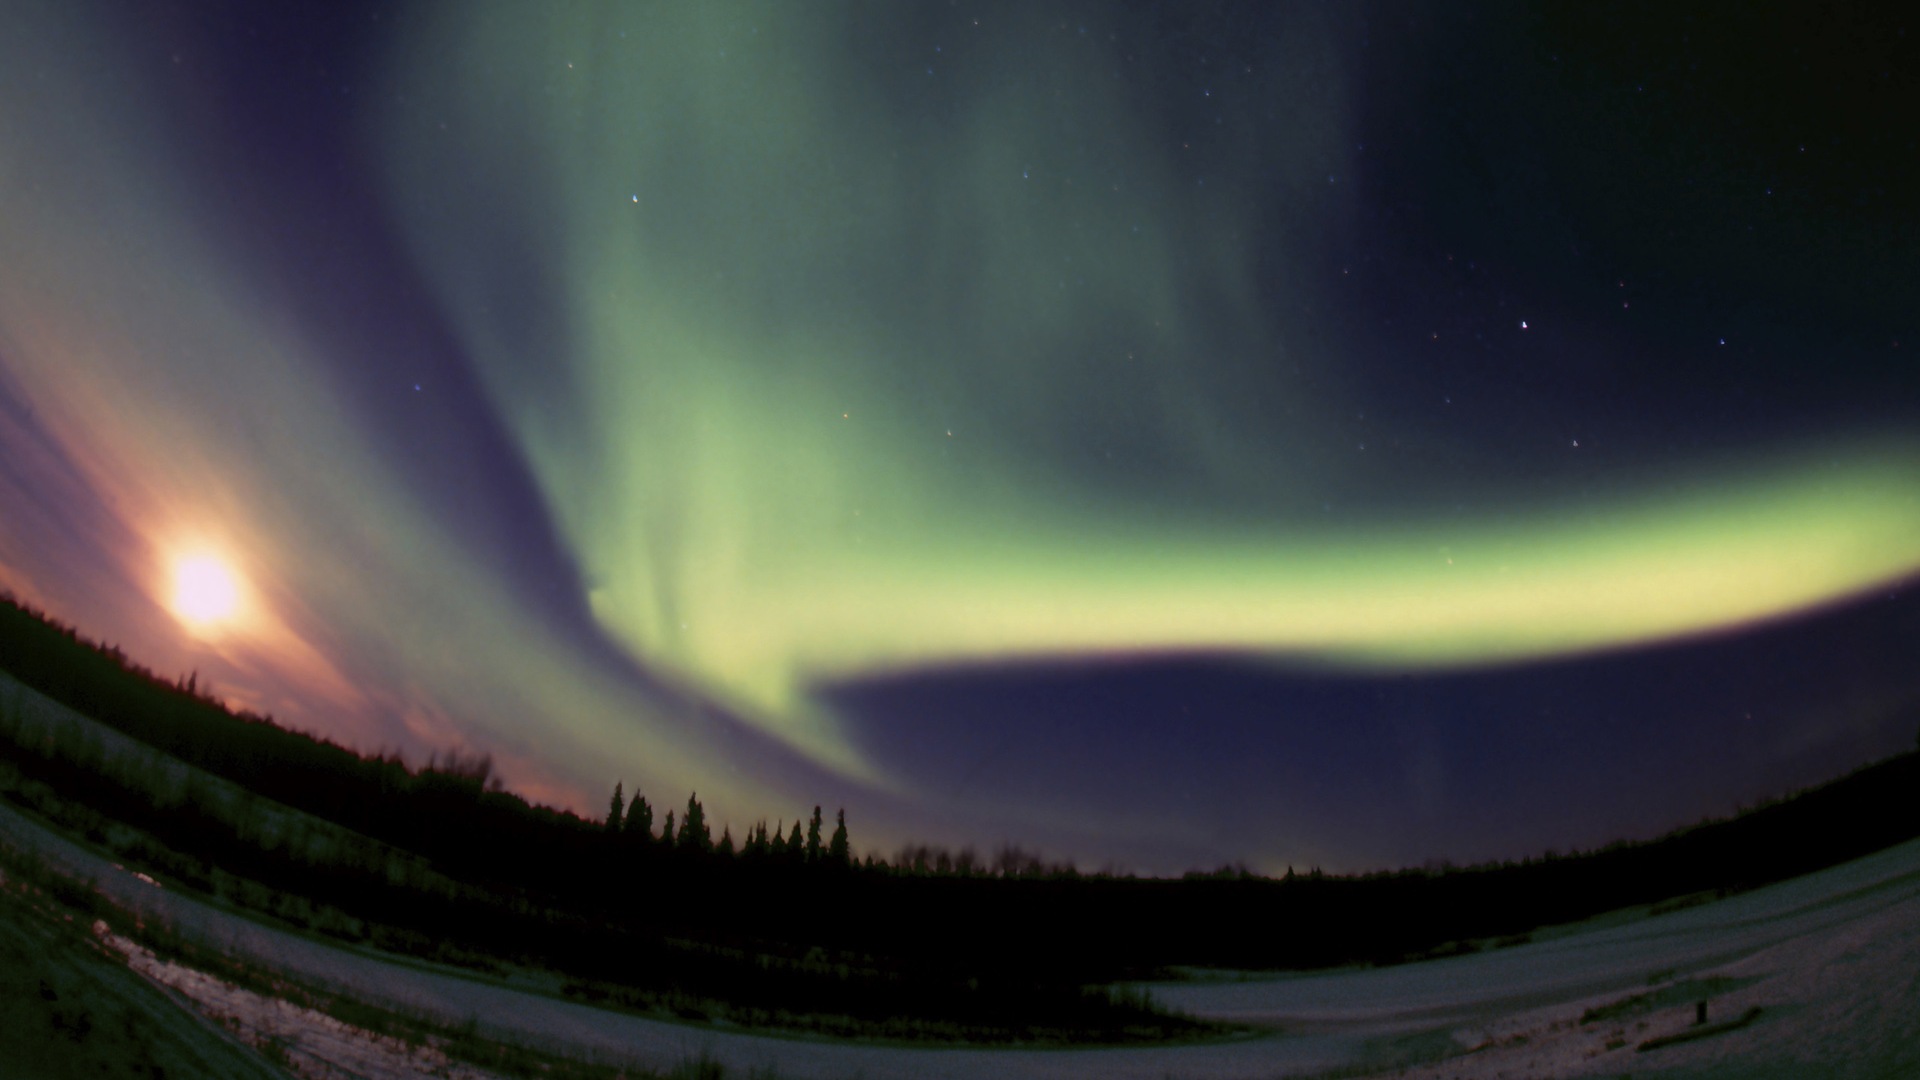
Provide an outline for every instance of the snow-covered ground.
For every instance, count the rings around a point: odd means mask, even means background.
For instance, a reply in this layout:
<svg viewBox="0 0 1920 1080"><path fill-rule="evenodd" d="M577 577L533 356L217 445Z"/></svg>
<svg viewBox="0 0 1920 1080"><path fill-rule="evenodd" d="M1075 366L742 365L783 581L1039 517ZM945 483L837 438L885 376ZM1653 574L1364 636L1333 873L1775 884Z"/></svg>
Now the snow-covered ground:
<svg viewBox="0 0 1920 1080"><path fill-rule="evenodd" d="M104 921L95 921L92 933L133 972L186 998L202 1014L248 1045L262 1049L302 1077L351 1078L431 1076L448 1080L492 1080L492 1074L454 1059L429 1042L356 1028L307 1005L240 987L213 975L158 956L134 940L112 933Z"/></svg>
<svg viewBox="0 0 1920 1080"><path fill-rule="evenodd" d="M1141 1048L1043 1050L905 1047L780 1038L641 1018L269 928L125 870L1 807L0 838L87 879L122 905L164 920L188 938L303 983L455 1025L471 1023L482 1036L564 1055L665 1069L705 1054L740 1071L775 1066L782 1077L965 1077L1266 1078L1369 1066L1419 1076L1544 1076L1605 1074L1920 1076L1920 840L1782 885L1658 916L1624 915L1543 934L1533 944L1398 967L1153 985L1159 999L1196 1015L1257 1023L1272 1033L1221 1043ZM233 1024L236 1010L262 1013L248 1020L290 1042L325 1018L243 995L187 971L145 962L151 976ZM1751 1024L1706 1038L1640 1051L1641 1042L1689 1028L1702 995L1715 1022L1761 1008ZM339 1032L314 1031L306 1046L348 1045ZM397 1052L387 1076L406 1074L408 1055ZM1419 1066L1419 1058L1457 1054L1436 1066Z"/></svg>

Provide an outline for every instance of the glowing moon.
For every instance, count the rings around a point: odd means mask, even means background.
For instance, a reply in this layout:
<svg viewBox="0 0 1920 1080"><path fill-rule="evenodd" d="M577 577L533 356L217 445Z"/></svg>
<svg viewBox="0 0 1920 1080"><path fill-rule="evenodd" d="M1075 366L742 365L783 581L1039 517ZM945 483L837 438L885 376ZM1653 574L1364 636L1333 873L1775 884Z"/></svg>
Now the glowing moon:
<svg viewBox="0 0 1920 1080"><path fill-rule="evenodd" d="M172 610L183 621L196 628L209 627L232 619L239 605L239 583L231 568L219 558L208 555L196 555L180 559L175 565Z"/></svg>

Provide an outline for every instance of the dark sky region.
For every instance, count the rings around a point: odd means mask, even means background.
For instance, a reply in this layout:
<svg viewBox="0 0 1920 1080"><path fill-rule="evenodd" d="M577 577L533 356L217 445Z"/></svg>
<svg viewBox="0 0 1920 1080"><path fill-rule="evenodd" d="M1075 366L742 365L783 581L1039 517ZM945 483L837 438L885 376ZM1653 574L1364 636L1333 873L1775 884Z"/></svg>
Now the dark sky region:
<svg viewBox="0 0 1920 1080"><path fill-rule="evenodd" d="M0 30L0 585L169 672L197 670L235 703L368 750L489 752L520 792L598 815L616 778L670 805L692 790L734 825L844 804L861 845L1024 843L1083 863L1166 873L1228 861L1350 869L1529 854L1657 833L1910 747L1920 722L1920 88L1914 25L1899 6L1059 3L96 3L14 0Z"/></svg>

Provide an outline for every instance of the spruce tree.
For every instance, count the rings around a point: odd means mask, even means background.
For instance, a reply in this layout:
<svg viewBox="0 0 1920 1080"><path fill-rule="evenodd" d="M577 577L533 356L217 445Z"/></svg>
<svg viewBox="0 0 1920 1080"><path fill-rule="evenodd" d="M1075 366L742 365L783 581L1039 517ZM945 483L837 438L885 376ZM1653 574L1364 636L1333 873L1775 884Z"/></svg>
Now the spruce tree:
<svg viewBox="0 0 1920 1080"><path fill-rule="evenodd" d="M821 808L817 804L813 811L807 832L806 861L810 863L817 863L821 861L823 853L821 832L822 826Z"/></svg>
<svg viewBox="0 0 1920 1080"><path fill-rule="evenodd" d="M784 857L787 852L787 840L783 830L783 822L777 822L769 848L769 853L775 857Z"/></svg>
<svg viewBox="0 0 1920 1080"><path fill-rule="evenodd" d="M653 810L644 796L636 792L627 809L626 818L623 835L632 840L643 844L652 842Z"/></svg>
<svg viewBox="0 0 1920 1080"><path fill-rule="evenodd" d="M699 853L712 851L712 839L706 822L702 805L697 801L697 795L691 795L682 824L677 846L682 849Z"/></svg>
<svg viewBox="0 0 1920 1080"><path fill-rule="evenodd" d="M605 830L608 835L617 835L621 830L623 822L623 808L624 802L621 782L617 782L611 799L609 812L605 824Z"/></svg>
<svg viewBox="0 0 1920 1080"><path fill-rule="evenodd" d="M836 829L832 835L828 851L828 860L831 865L838 867L851 866L851 859L849 839L845 819L845 812L843 807L838 810Z"/></svg>
<svg viewBox="0 0 1920 1080"><path fill-rule="evenodd" d="M723 835L716 850L720 856L731 857L735 855L735 846L729 825L723 828Z"/></svg>
<svg viewBox="0 0 1920 1080"><path fill-rule="evenodd" d="M787 843L788 857L796 859L804 857L804 842L802 836L802 829L800 821L796 819Z"/></svg>
<svg viewBox="0 0 1920 1080"><path fill-rule="evenodd" d="M669 810L665 816L663 828L660 838L663 845L670 847L675 843L676 837L674 811Z"/></svg>

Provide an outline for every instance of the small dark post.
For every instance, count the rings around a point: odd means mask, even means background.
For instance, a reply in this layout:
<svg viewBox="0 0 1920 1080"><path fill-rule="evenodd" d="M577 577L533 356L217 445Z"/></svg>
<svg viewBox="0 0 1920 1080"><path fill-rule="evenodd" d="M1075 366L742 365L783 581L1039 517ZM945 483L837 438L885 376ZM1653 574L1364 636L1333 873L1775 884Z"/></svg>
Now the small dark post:
<svg viewBox="0 0 1920 1080"><path fill-rule="evenodd" d="M1696 1006L1696 1014L1695 1025L1704 1025L1707 1021L1707 1002L1701 999Z"/></svg>

